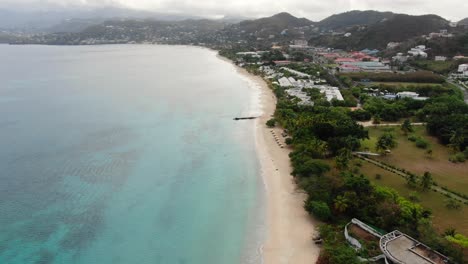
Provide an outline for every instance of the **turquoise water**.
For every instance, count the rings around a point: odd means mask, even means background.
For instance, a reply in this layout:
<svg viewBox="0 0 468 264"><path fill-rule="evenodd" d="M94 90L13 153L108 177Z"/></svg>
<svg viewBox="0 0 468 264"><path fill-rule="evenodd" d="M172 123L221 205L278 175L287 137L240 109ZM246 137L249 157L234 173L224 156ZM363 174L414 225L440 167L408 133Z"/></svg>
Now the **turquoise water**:
<svg viewBox="0 0 468 264"><path fill-rule="evenodd" d="M252 121L236 122L231 118L255 111L251 89L231 65L217 58L213 51L191 47L157 46L98 46L80 47L0 46L0 263L101 263L258 263L259 227L261 223L261 193L254 144L254 127Z"/></svg>

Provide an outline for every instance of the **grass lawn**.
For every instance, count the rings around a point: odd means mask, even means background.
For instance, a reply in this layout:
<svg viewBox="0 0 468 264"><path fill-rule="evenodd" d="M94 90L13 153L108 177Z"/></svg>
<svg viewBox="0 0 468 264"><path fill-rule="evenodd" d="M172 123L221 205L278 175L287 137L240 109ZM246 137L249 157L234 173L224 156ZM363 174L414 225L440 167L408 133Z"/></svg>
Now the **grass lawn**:
<svg viewBox="0 0 468 264"><path fill-rule="evenodd" d="M468 235L468 206L463 204L459 210L453 210L446 208L445 203L446 197L439 193L432 191L423 192L418 189L412 189L407 186L405 180L400 176L380 168L365 161L361 161L362 163L361 172L367 176L373 184L390 187L398 191L400 195L408 198L412 192L416 193L419 198L419 202L422 206L431 210L433 214L433 220L434 226L440 234L449 228L455 228L460 233L464 235ZM375 176L376 174L380 174L381 178L376 180Z"/></svg>
<svg viewBox="0 0 468 264"><path fill-rule="evenodd" d="M420 175L427 171L431 173L434 179L440 186L444 186L452 190L468 195L468 162L455 164L449 161L448 158L452 153L450 149L438 143L437 139L426 134L425 126L414 126L415 131L414 134L423 138L428 141L433 152L432 156L427 155L425 149L421 149L416 147L414 142L409 141L405 135L401 131L399 127L368 127L370 139L362 142L362 148L367 149L371 151L375 151L375 143L378 137L386 131L392 129L398 143L397 147L393 149L391 154L374 158L378 160Z"/></svg>
<svg viewBox="0 0 468 264"><path fill-rule="evenodd" d="M394 86L402 88L410 86L416 87L419 86L439 86L443 84L433 83L421 83L403 82L370 82L370 84L374 84L378 85L382 84L387 85Z"/></svg>

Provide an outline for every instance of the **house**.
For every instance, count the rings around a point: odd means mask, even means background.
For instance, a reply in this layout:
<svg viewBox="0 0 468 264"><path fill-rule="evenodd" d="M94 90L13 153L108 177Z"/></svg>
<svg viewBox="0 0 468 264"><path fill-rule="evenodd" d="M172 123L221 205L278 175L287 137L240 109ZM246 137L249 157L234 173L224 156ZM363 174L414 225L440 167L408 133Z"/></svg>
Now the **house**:
<svg viewBox="0 0 468 264"><path fill-rule="evenodd" d="M397 55L393 57L392 58L393 61L403 63L401 62L405 62L407 61L409 56L405 55L402 54L404 53L397 53Z"/></svg>
<svg viewBox="0 0 468 264"><path fill-rule="evenodd" d="M426 49L425 45L419 45L414 48L411 48L408 52L408 54L413 55L411 56L416 57L427 58L428 55L427 54L425 51Z"/></svg>
<svg viewBox="0 0 468 264"><path fill-rule="evenodd" d="M339 71L343 73L355 72L359 72L362 70L358 67L353 65L344 64L339 66Z"/></svg>
<svg viewBox="0 0 468 264"><path fill-rule="evenodd" d="M387 49L393 49L399 46L400 44L400 42L389 42L387 45Z"/></svg>
<svg viewBox="0 0 468 264"><path fill-rule="evenodd" d="M297 39L293 41L293 45L298 46L308 46L308 44L307 40L303 39Z"/></svg>
<svg viewBox="0 0 468 264"><path fill-rule="evenodd" d="M458 67L458 72L460 73L464 73L462 72L468 71L468 64L460 64Z"/></svg>
<svg viewBox="0 0 468 264"><path fill-rule="evenodd" d="M291 64L291 61L287 60L283 60L279 61L273 61L273 63L277 66L283 66Z"/></svg>
<svg viewBox="0 0 468 264"><path fill-rule="evenodd" d="M447 59L447 57L443 56L435 56L435 59L433 60L438 61L446 61Z"/></svg>
<svg viewBox="0 0 468 264"><path fill-rule="evenodd" d="M460 55L456 55L458 56L454 56L453 59L455 60L464 59L468 59L468 57Z"/></svg>
<svg viewBox="0 0 468 264"><path fill-rule="evenodd" d="M338 64L342 64L348 62L354 62L358 61L357 59L353 58L336 58L334 62Z"/></svg>

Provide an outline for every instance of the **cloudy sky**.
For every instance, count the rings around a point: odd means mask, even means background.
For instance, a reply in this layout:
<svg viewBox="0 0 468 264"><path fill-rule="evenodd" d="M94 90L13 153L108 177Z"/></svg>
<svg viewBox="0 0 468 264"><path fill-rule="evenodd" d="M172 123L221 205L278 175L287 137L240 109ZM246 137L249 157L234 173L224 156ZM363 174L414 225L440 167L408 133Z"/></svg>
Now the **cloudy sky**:
<svg viewBox="0 0 468 264"><path fill-rule="evenodd" d="M139 9L150 11L188 14L213 17L227 15L233 15L249 17L255 17L266 16L285 11L297 16L304 17L317 21L332 14L352 10L365 10L370 9L382 11L390 11L417 15L430 13L440 15L450 20L457 21L468 16L468 0L346 0L0 0L0 8L22 8L45 9L61 7L81 8L86 7L119 7Z"/></svg>

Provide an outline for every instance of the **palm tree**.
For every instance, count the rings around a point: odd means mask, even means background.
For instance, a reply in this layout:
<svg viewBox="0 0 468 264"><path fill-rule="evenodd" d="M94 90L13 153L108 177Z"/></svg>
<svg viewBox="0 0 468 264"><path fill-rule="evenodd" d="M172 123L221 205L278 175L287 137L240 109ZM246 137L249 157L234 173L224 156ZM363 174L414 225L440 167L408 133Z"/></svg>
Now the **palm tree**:
<svg viewBox="0 0 468 264"><path fill-rule="evenodd" d="M348 201L345 197L340 195L341 196L337 196L334 201L334 206L335 210L336 210L341 213L344 213L347 209L349 205L348 206Z"/></svg>
<svg viewBox="0 0 468 264"><path fill-rule="evenodd" d="M401 126L401 129L406 136L409 133L414 131L414 130L411 123L409 119L406 119Z"/></svg>

